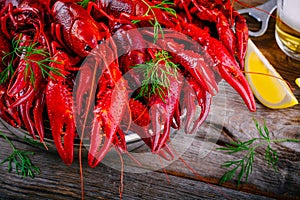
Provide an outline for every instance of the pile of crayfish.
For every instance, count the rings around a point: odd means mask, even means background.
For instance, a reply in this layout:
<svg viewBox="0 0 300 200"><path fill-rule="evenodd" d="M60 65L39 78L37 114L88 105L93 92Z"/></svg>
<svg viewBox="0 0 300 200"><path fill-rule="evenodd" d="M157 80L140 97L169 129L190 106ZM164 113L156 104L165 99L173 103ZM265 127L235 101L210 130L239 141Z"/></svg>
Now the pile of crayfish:
<svg viewBox="0 0 300 200"><path fill-rule="evenodd" d="M0 0L0 15L1 19L0 36L1 55L0 70L0 117L14 127L26 129L33 138L43 142L48 130L51 130L51 135L61 159L69 166L73 161L73 151L75 138L88 138L89 144L88 165L95 168L113 146L121 153L127 153L125 135L128 130L137 133L153 152L167 158L172 153L169 146L171 128L176 129L184 128L186 133L193 133L205 120L208 115L213 96L218 92L218 83L224 78L240 95L251 112L256 111L255 100L243 73L243 67L248 38L248 30L245 19L234 10L231 0L217 0L211 1L201 0L104 0L87 1L73 0ZM186 117L182 117L184 112Z"/></svg>

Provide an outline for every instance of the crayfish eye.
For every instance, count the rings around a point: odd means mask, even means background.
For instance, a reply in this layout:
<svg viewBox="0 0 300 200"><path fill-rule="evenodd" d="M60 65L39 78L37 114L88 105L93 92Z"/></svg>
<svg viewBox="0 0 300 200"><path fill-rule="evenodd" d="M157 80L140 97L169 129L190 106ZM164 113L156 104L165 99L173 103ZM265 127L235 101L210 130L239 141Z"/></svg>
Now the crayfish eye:
<svg viewBox="0 0 300 200"><path fill-rule="evenodd" d="M85 51L91 51L93 49L88 45L87 44L84 48Z"/></svg>
<svg viewBox="0 0 300 200"><path fill-rule="evenodd" d="M103 42L103 40L99 40L98 39L97 44L102 44Z"/></svg>

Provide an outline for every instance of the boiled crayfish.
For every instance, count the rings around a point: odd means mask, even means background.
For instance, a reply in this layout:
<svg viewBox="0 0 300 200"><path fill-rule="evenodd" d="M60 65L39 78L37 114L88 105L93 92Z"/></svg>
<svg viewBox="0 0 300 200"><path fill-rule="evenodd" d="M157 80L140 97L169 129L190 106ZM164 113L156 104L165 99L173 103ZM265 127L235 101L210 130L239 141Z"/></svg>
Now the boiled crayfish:
<svg viewBox="0 0 300 200"><path fill-rule="evenodd" d="M177 0L171 1L133 0L100 0L94 1L64 0L50 0L45 3L30 0L0 1L0 16L1 20L0 41L2 61L0 65L0 117L13 126L26 129L34 138L43 142L45 135L45 128L50 128L58 152L63 161L68 165L72 164L74 141L76 137L89 139L88 165L95 168L105 156L112 146L122 153L127 153L125 134L129 130L137 133L153 152L167 159L174 157L168 144L170 137L170 128L179 129L183 127L186 133L192 133L203 123L208 115L213 96L218 92L218 83L223 77L240 95L251 112L256 110L255 101L249 86L242 72L248 36L248 31L245 19L234 10L229 0L217 1ZM186 113L186 120L182 121L181 117L184 109ZM197 105L202 110L196 115Z"/></svg>

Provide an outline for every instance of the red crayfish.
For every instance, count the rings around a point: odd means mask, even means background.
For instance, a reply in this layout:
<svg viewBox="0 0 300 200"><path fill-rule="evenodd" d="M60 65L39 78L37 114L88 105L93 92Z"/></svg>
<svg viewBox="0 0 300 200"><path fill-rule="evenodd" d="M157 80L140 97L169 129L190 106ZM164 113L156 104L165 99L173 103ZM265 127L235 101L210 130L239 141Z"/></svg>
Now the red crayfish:
<svg viewBox="0 0 300 200"><path fill-rule="evenodd" d="M169 146L171 128L178 129L183 127L186 133L193 133L203 123L208 115L213 96L218 92L218 82L223 78L239 93L250 111L256 110L254 97L242 72L248 37L248 31L245 19L234 10L230 1L205 1L189 0L161 1L143 0L139 1L119 0L99 0L85 4L78 0L50 0L46 2L26 0L0 2L1 9L0 14L1 22L0 39L4 51L0 53L3 59L0 65L0 117L14 126L24 128L36 139L38 137L42 143L46 134L45 128L50 128L52 138L63 161L68 165L72 164L75 137L89 140L88 164L95 168L113 146L119 153L127 153L125 134L129 130L137 133L153 152L167 159L174 157ZM180 119L185 111L187 120ZM200 107L200 113L196 114L196 107Z"/></svg>

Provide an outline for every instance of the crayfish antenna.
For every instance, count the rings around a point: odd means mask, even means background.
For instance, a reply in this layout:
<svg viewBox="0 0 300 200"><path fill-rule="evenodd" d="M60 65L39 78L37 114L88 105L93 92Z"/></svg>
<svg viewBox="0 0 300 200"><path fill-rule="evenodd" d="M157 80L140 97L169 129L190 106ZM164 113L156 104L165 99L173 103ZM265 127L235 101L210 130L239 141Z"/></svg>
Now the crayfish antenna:
<svg viewBox="0 0 300 200"><path fill-rule="evenodd" d="M42 143L46 150L48 151L49 150L45 142L43 141Z"/></svg>
<svg viewBox="0 0 300 200"><path fill-rule="evenodd" d="M226 199L233 199L231 198L230 198L221 190L216 186L212 184L209 178L206 178L202 176L193 169L181 156L180 157L177 151L176 151L170 141L170 146L172 146L172 148L176 157L197 177L197 180L201 181L208 184L208 185L222 194L223 194L224 197L226 197Z"/></svg>
<svg viewBox="0 0 300 200"><path fill-rule="evenodd" d="M140 167L144 166L135 158L127 151L125 152L128 157Z"/></svg>
<svg viewBox="0 0 300 200"><path fill-rule="evenodd" d="M158 158L162 167L162 169L165 175L168 182L171 183L171 181L165 167L163 167L163 164L160 156L158 156Z"/></svg>
<svg viewBox="0 0 300 200"><path fill-rule="evenodd" d="M119 192L120 196L120 200L122 199L122 197L124 189L123 181L124 173L124 163L123 158L119 150L118 149L116 150L119 156L121 164L121 168L120 183Z"/></svg>

